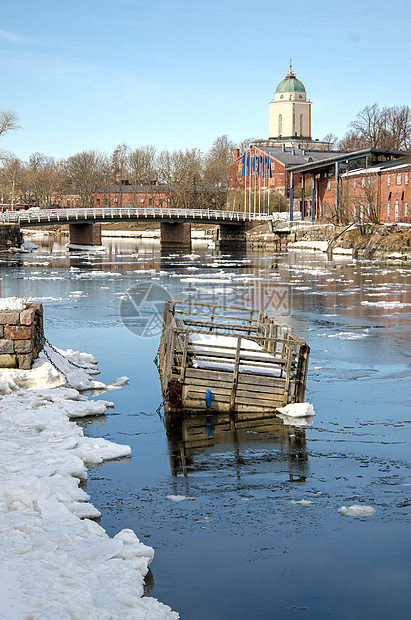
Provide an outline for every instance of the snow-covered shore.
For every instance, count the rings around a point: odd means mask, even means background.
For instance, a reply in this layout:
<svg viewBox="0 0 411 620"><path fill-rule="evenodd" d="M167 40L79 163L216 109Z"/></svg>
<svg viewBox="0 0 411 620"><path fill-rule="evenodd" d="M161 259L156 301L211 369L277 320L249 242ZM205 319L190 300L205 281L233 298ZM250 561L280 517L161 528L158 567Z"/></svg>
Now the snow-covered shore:
<svg viewBox="0 0 411 620"><path fill-rule="evenodd" d="M133 531L124 529L111 539L93 519L101 514L89 501L89 496L78 484L87 478L87 466L130 455L130 447L105 440L85 437L82 430L71 418L104 413L112 403L102 400L90 400L80 393L87 389L114 389L123 385L128 379L124 377L107 386L91 377L98 372L93 355L70 351L53 351L48 348L47 353L65 376L60 375L42 352L30 371L10 369L0 369L0 620L56 620L71 619L82 620L129 619L137 620L178 619L179 615L152 597L144 597L144 578L154 554L153 549L141 543ZM70 365L68 359L86 368L82 369Z"/></svg>

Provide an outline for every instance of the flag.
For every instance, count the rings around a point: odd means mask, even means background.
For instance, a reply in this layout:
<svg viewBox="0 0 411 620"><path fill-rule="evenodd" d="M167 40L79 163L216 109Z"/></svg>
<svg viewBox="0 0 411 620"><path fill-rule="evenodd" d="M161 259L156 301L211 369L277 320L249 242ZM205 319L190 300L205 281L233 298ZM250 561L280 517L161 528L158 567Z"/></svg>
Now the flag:
<svg viewBox="0 0 411 620"><path fill-rule="evenodd" d="M242 168L242 176L249 176L250 174L250 152L245 152L242 158L243 167Z"/></svg>
<svg viewBox="0 0 411 620"><path fill-rule="evenodd" d="M269 178L272 178L271 161L270 156L267 156L268 173Z"/></svg>
<svg viewBox="0 0 411 620"><path fill-rule="evenodd" d="M267 158L265 154L262 161L262 177L265 178L266 174L266 172Z"/></svg>

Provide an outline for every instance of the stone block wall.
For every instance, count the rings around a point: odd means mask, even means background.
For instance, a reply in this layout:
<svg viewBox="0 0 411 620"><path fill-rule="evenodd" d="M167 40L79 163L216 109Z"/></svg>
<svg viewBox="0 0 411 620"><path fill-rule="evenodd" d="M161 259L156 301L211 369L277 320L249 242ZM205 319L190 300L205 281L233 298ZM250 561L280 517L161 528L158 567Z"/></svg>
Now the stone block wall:
<svg viewBox="0 0 411 620"><path fill-rule="evenodd" d="M20 227L17 223L12 225L0 225L0 250L7 250L11 247L20 247L23 242L23 236L21 232Z"/></svg>
<svg viewBox="0 0 411 620"><path fill-rule="evenodd" d="M28 304L26 308L20 311L8 310L0 310L0 368L18 368L27 370L31 369L32 361L38 357L41 348L35 335L43 337L43 309L42 304L38 303Z"/></svg>

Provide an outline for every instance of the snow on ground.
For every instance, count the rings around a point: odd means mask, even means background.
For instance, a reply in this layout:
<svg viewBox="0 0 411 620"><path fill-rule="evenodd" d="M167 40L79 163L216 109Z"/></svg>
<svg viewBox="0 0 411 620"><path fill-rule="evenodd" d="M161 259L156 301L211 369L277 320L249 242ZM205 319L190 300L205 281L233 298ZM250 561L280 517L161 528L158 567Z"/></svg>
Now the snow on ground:
<svg viewBox="0 0 411 620"><path fill-rule="evenodd" d="M87 415L104 413L111 402L88 400L79 390L107 387L91 377L98 371L93 356L73 351L57 352L46 349L53 361L66 374L67 382L42 353L31 371L0 369L0 619L85 620L137 620L178 619L179 615L152 597L143 597L145 576L154 554L153 548L143 545L132 530L124 529L112 538L93 519L101 514L89 501L89 496L78 484L87 479L87 467L112 459L128 456L131 451L129 446L115 444L104 439L85 437L82 429L69 419ZM85 367L86 370L69 366L68 358ZM119 387L127 380L123 376L110 387Z"/></svg>

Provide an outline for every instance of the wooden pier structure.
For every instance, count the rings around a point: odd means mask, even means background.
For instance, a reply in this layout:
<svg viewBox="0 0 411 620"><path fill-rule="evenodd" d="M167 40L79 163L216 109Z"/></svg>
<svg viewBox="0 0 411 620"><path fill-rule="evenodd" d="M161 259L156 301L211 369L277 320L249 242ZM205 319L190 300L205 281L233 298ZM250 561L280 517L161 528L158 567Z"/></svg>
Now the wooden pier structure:
<svg viewBox="0 0 411 620"><path fill-rule="evenodd" d="M263 311L167 300L165 304L161 339L157 357L164 403L166 412L275 412L277 408L292 403L304 402L310 348L303 340L270 318Z"/></svg>

